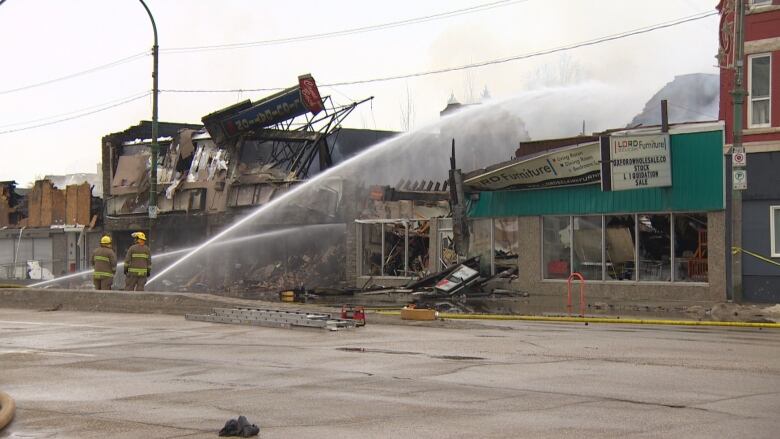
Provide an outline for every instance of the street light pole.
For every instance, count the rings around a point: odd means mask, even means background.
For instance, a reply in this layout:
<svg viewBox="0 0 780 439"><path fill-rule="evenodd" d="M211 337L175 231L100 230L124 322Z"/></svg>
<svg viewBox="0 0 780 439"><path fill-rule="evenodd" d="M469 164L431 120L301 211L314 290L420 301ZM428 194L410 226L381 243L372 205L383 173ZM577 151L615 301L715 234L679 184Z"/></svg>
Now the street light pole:
<svg viewBox="0 0 780 439"><path fill-rule="evenodd" d="M150 187L148 210L149 219L153 219L157 217L157 162L159 153L158 136L158 54L159 50L157 28L152 14L144 0L139 0L142 4L150 18L154 34L154 43L152 51L153 57L153 99L152 122L151 164ZM151 231L151 223L150 225L150 233Z"/></svg>

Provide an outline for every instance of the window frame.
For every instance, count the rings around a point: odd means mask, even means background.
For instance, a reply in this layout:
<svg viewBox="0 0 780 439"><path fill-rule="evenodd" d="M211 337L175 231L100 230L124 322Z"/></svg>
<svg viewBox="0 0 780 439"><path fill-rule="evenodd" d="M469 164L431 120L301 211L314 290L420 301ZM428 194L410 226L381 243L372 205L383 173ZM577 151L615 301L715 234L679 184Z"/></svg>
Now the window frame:
<svg viewBox="0 0 780 439"><path fill-rule="evenodd" d="M776 241L775 218L775 211L780 211L780 205L773 205L769 207L770 211L770 219L769 217L770 224L770 253L772 258L780 258L780 249L776 245Z"/></svg>
<svg viewBox="0 0 780 439"><path fill-rule="evenodd" d="M667 285L681 286L686 285L710 286L709 272L706 281L694 281L679 279L676 273L677 258L676 253L676 238L675 219L677 215L692 214L696 213L704 215L709 230L710 222L709 211L681 211L677 212L667 211L655 212L651 211L638 213L608 213L596 214L601 216L602 246L602 280L596 280L586 279L590 282L601 284ZM668 215L670 223L670 272L669 280L642 280L638 271L639 251L639 218L641 214L652 215ZM622 280L608 279L606 252L606 217L615 215L630 215L633 219L636 236L634 243L634 255L635 271L634 278L630 280ZM539 281L544 282L566 282L566 279L546 277L545 266L544 218L549 217L569 218L569 270L572 274L574 266L574 255L573 244L574 220L575 216L594 216L592 215L539 215L539 270ZM772 222L772 238L774 244L774 227ZM780 253L776 254L772 253L772 257L780 257ZM780 205L770 207L780 210ZM774 221L772 216L770 221Z"/></svg>
<svg viewBox="0 0 780 439"><path fill-rule="evenodd" d="M774 1L770 0L750 0L750 7L752 8L764 6L772 5Z"/></svg>
<svg viewBox="0 0 780 439"><path fill-rule="evenodd" d="M748 128L766 128L772 126L772 53L761 53L759 54L753 54L748 56L748 100L747 123ZM769 93L766 97L754 98L752 94L753 72L753 60L757 58L763 58L765 57L769 59L769 66L768 85ZM753 124L753 109L754 101L768 101L768 123Z"/></svg>

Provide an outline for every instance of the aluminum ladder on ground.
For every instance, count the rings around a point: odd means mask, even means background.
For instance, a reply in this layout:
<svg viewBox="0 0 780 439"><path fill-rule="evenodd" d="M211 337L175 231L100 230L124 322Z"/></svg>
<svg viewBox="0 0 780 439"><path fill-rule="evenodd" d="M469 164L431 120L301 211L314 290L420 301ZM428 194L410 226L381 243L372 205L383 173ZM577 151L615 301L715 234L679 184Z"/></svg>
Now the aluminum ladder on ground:
<svg viewBox="0 0 780 439"><path fill-rule="evenodd" d="M333 330L356 328L356 321L352 320L332 318L331 314L274 309L248 308L213 308L211 314L185 314L185 320L219 323L288 328L295 327L312 327Z"/></svg>

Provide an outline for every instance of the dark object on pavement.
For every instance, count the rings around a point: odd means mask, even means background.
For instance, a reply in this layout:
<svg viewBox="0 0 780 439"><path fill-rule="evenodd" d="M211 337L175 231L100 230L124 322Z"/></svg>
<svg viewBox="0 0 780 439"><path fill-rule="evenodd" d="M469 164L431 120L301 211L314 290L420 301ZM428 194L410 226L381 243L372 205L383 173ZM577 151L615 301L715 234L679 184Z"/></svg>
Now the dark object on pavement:
<svg viewBox="0 0 780 439"><path fill-rule="evenodd" d="M226 422L225 426L219 431L219 436L228 436L249 437L258 435L259 431L259 426L250 423L245 416L239 416L238 419L232 419Z"/></svg>

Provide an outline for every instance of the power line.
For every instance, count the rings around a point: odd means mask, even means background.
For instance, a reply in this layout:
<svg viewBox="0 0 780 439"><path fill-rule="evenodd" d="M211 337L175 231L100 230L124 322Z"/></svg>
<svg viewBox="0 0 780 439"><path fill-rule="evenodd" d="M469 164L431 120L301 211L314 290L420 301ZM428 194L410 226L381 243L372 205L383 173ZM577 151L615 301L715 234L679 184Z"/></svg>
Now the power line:
<svg viewBox="0 0 780 439"><path fill-rule="evenodd" d="M105 64L56 78L11 89L0 91L0 95L12 93L42 86L61 81L73 78L109 68L139 59L146 56L149 56L149 52L145 51Z"/></svg>
<svg viewBox="0 0 780 439"><path fill-rule="evenodd" d="M26 127L18 128L2 131L0 131L0 135L28 130L42 127L56 124L80 118L108 110L143 98L149 96L152 92L145 92L144 94L127 99L108 106L103 107L95 110L73 116Z"/></svg>
<svg viewBox="0 0 780 439"><path fill-rule="evenodd" d="M113 103L122 102L137 97L145 96L149 94L148 90L116 99L80 109L58 114L20 122L17 122L0 125L0 128L5 128L13 126L26 125L57 118L68 116L79 113L113 104Z"/></svg>
<svg viewBox="0 0 780 439"><path fill-rule="evenodd" d="M388 29L449 18L488 10L520 3L524 3L531 0L501 0L460 9L448 11L430 15L374 25L352 28L329 32L296 36L258 41L184 47L161 49L162 53L182 53L206 51L213 51L239 49L252 47L278 45L296 42L307 41L350 35Z"/></svg>
<svg viewBox="0 0 780 439"><path fill-rule="evenodd" d="M499 7L508 6L512 4L526 2L531 0L502 0L493 2L421 17L412 18L399 21L324 33L303 35L284 38L251 42L234 43L218 45L185 47L161 49L160 52L173 54L178 53L225 50L259 46L266 46L335 37L387 29L442 19L483 11ZM0 95L12 93L42 86L88 74L132 61L150 55L145 51L95 67L56 78L7 90L0 90ZM251 89L243 91L272 91L261 89ZM0 0L0 4L5 1Z"/></svg>
<svg viewBox="0 0 780 439"><path fill-rule="evenodd" d="M594 45L671 27L694 21L700 20L717 14L717 11L707 11L661 23L619 33L549 49L497 59L468 64L452 67L407 74L360 80L321 84L320 87L328 87L354 85L426 76L499 64L561 52ZM283 87L266 88L220 89L170 89L160 90L161 92L176 93L229 93L253 91L274 91L283 90Z"/></svg>

